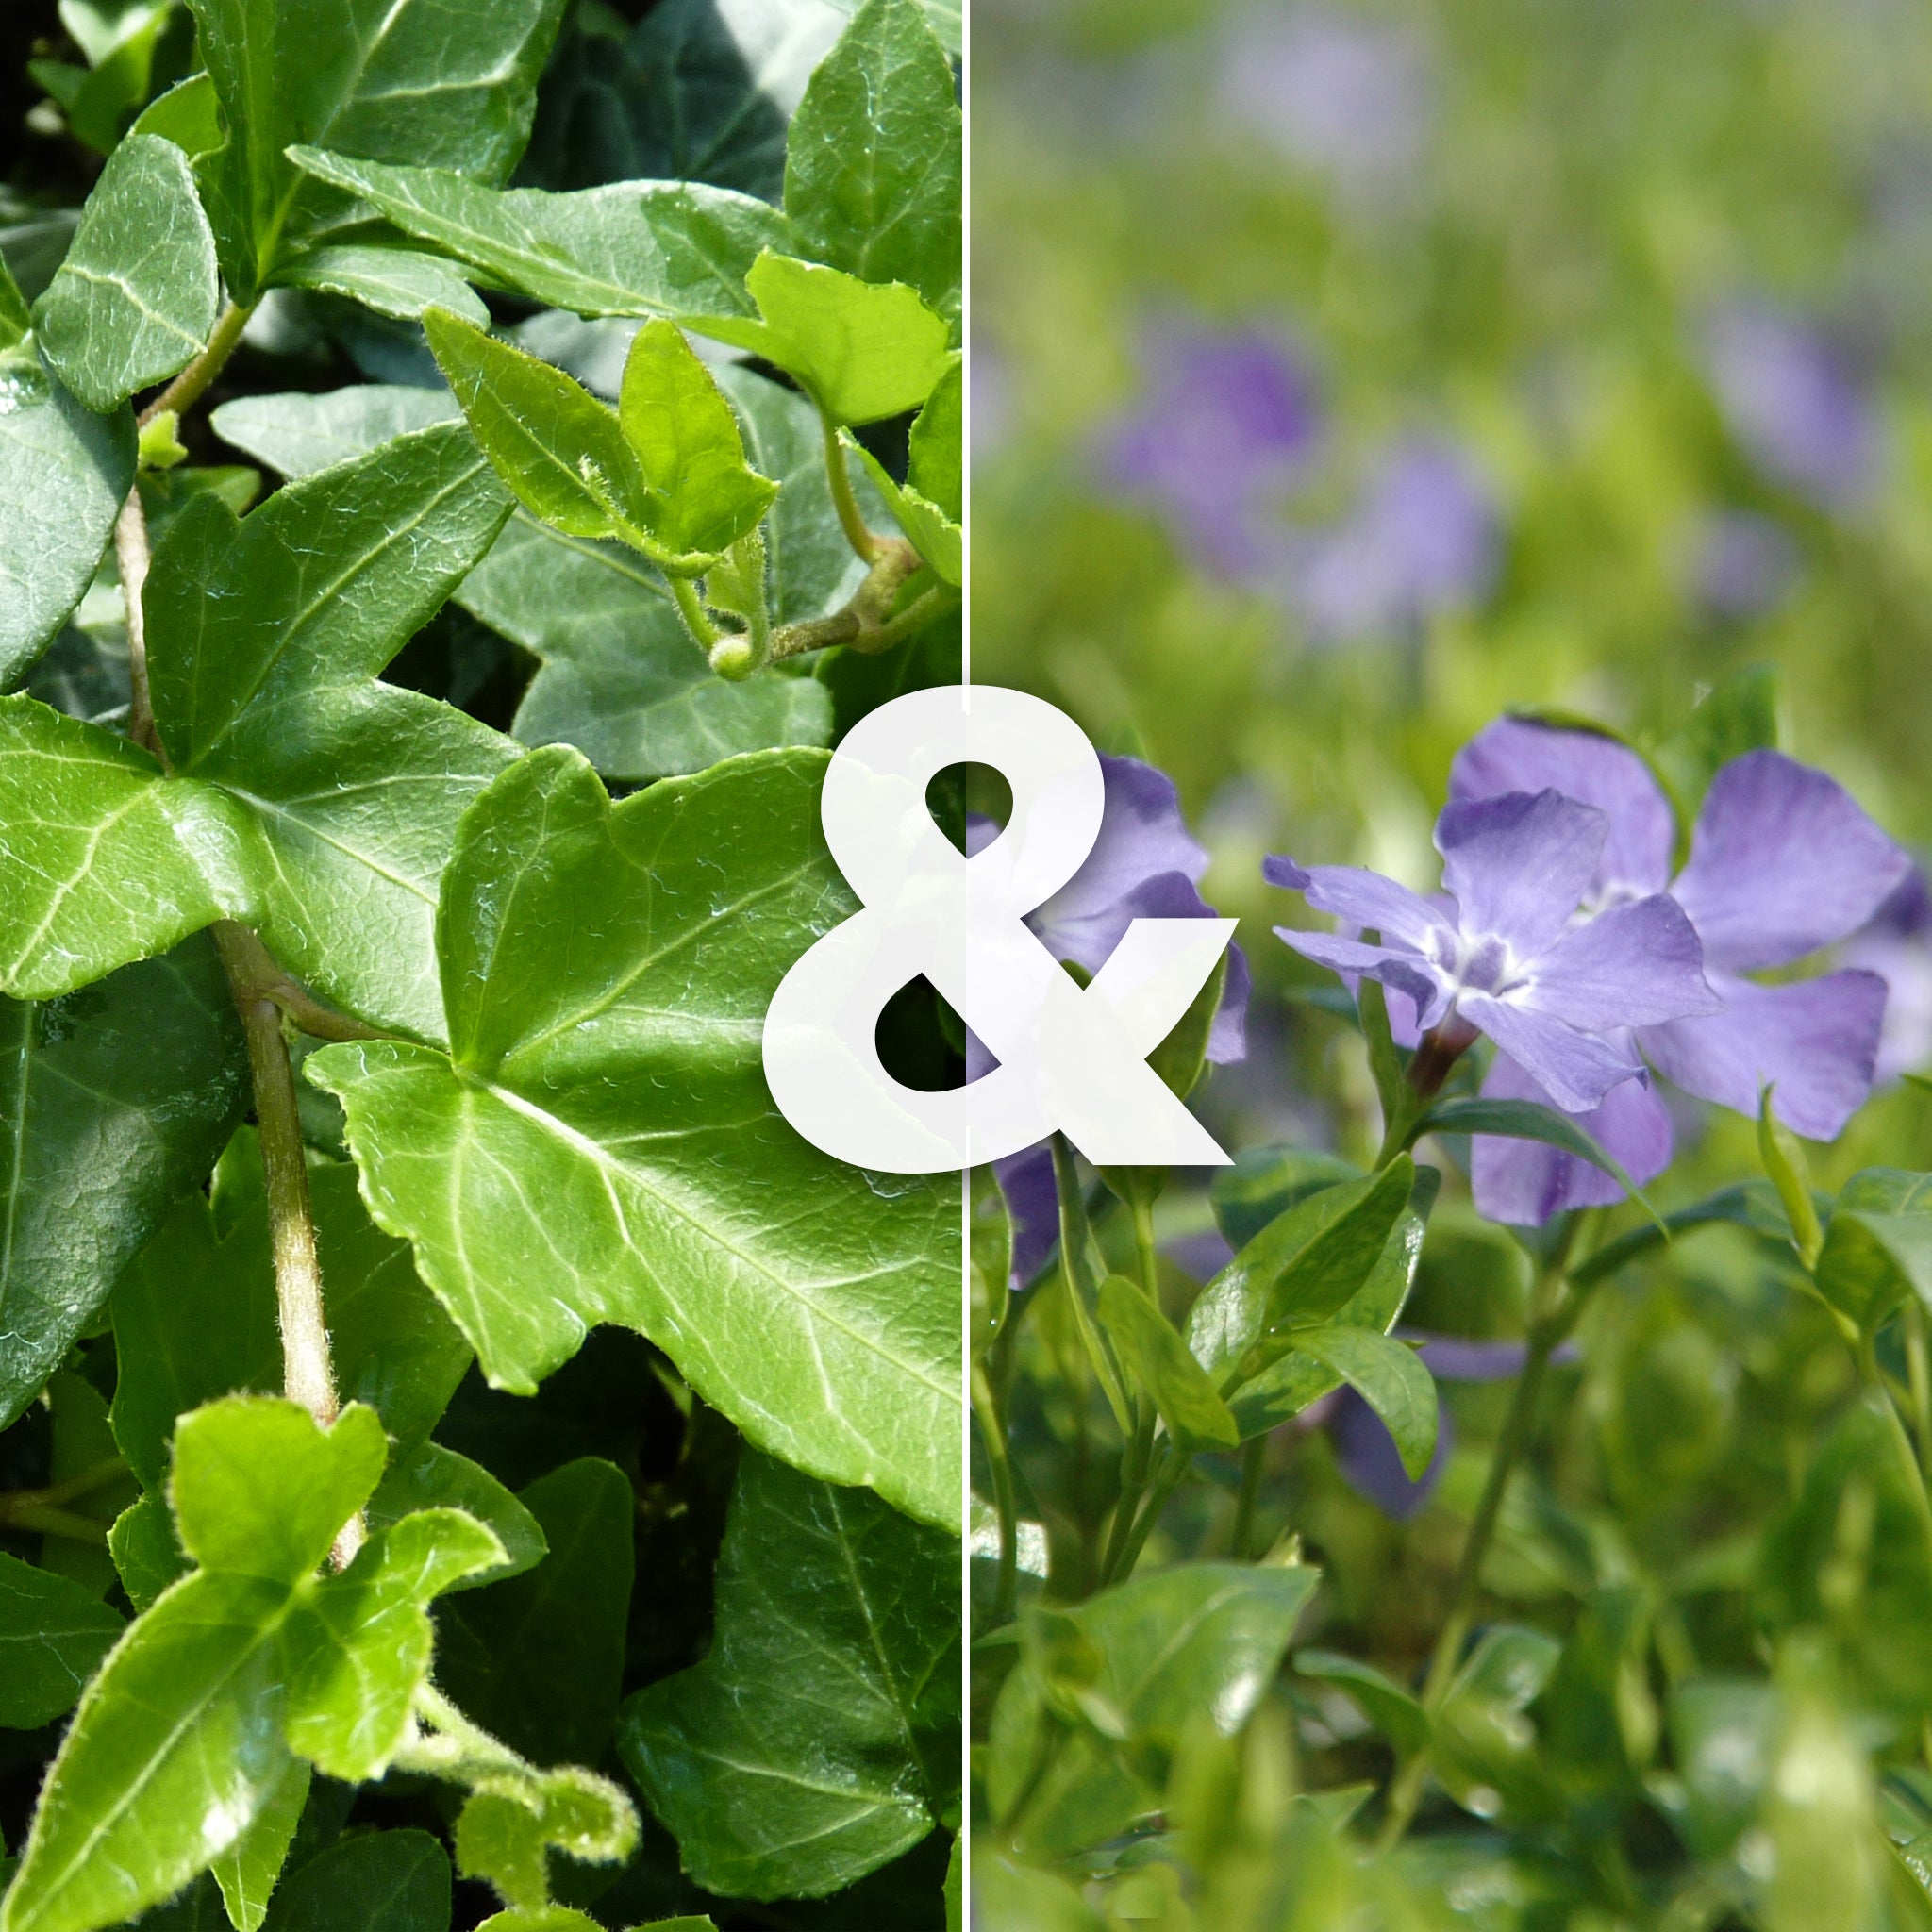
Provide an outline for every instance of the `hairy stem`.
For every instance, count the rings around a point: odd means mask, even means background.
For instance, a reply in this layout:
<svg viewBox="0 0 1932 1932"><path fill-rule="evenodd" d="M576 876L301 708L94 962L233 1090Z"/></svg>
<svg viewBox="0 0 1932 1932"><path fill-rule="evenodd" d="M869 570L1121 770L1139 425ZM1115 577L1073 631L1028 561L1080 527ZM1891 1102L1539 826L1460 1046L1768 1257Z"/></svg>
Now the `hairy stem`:
<svg viewBox="0 0 1932 1932"><path fill-rule="evenodd" d="M838 428L828 414L821 410L826 470L832 497L844 536L857 555L869 564L878 560L882 540L867 526L854 491L845 452Z"/></svg>
<svg viewBox="0 0 1932 1932"><path fill-rule="evenodd" d="M143 591L152 555L138 481L130 490L114 525L114 545L125 607L130 682L128 739L158 758L166 770L167 760L155 726L145 651Z"/></svg>
<svg viewBox="0 0 1932 1932"><path fill-rule="evenodd" d="M974 1362L971 1376L971 1400L979 1425L991 1477L998 1535L997 1573L991 1621L996 1627L1012 1621L1017 1601L1017 1505L1004 1423L983 1363Z"/></svg>
<svg viewBox="0 0 1932 1932"><path fill-rule="evenodd" d="M669 585L680 617L695 641L708 652L719 641L721 632L706 609L695 587L688 577L667 574L665 580Z"/></svg>
<svg viewBox="0 0 1932 1932"><path fill-rule="evenodd" d="M254 312L252 305L243 308L230 301L224 306L205 348L139 413L138 424L143 427L166 410L183 414L197 402L229 359Z"/></svg>

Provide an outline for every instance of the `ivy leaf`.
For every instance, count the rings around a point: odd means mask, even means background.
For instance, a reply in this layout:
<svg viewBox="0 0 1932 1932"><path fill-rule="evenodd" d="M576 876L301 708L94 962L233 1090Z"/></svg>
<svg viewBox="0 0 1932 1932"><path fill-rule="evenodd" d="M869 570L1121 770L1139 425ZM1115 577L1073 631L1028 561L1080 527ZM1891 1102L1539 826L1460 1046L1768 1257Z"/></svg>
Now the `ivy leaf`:
<svg viewBox="0 0 1932 1932"><path fill-rule="evenodd" d="M185 1574L191 1566L176 1539L164 1495L148 1491L124 1510L109 1528L108 1549L121 1582L136 1610L144 1612L156 1603L170 1585Z"/></svg>
<svg viewBox="0 0 1932 1932"><path fill-rule="evenodd" d="M715 1640L705 1662L640 1691L625 1703L619 1749L652 1807L676 1836L684 1867L708 1890L760 1899L823 1895L841 1888L920 1842L958 1803L958 1547L955 1540L908 1521L863 1492L828 1487L752 1453L741 1461L719 1564Z"/></svg>
<svg viewBox="0 0 1932 1932"><path fill-rule="evenodd" d="M785 208L809 253L871 283L907 283L944 315L958 317L961 289L962 123L950 63L916 0L867 0L830 56L819 67L792 121L786 163Z"/></svg>
<svg viewBox="0 0 1932 1932"><path fill-rule="evenodd" d="M900 528L923 558L945 583L958 587L963 578L963 533L959 524L911 484L897 484L875 457L847 432L843 438L848 449L859 458Z"/></svg>
<svg viewBox="0 0 1932 1932"><path fill-rule="evenodd" d="M27 304L4 258L0 256L0 351L13 350L33 328L33 321Z"/></svg>
<svg viewBox="0 0 1932 1932"><path fill-rule="evenodd" d="M131 411L121 409L104 417L88 409L50 375L30 344L0 356L0 682L11 684L33 663L90 587L135 474L136 437Z"/></svg>
<svg viewBox="0 0 1932 1932"><path fill-rule="evenodd" d="M450 310L479 326L488 326L489 310L446 259L418 251L393 247L339 244L315 249L301 257L281 277L282 285L341 296L358 302L382 315L413 321L431 306Z"/></svg>
<svg viewBox="0 0 1932 1932"><path fill-rule="evenodd" d="M230 1925L238 1932L258 1932L293 1841L310 1789L312 1767L299 1759L291 1760L251 1825L211 1867Z"/></svg>
<svg viewBox="0 0 1932 1932"><path fill-rule="evenodd" d="M1121 1359L1150 1396L1175 1444L1189 1450L1236 1446L1239 1441L1236 1424L1213 1384L1167 1319L1141 1290L1117 1274L1101 1281L1097 1313Z"/></svg>
<svg viewBox="0 0 1932 1932"><path fill-rule="evenodd" d="M0 1552L0 1727L31 1731L69 1710L125 1625L120 1615L78 1583Z"/></svg>
<svg viewBox="0 0 1932 1932"><path fill-rule="evenodd" d="M921 0L927 20L942 46L952 55L959 56L963 48L963 11L961 0ZM829 6L849 17L858 8L862 0L826 0Z"/></svg>
<svg viewBox="0 0 1932 1932"><path fill-rule="evenodd" d="M4 1195L6 1239L0 1252L0 1426L11 1422L33 1397L181 1193L199 1185L241 1117L246 1075L241 1034L224 975L207 940L195 940L173 954L130 967L52 1005L0 1001L0 1171L8 1176ZM115 1176L111 1189L99 1185L104 1171Z"/></svg>
<svg viewBox="0 0 1932 1932"><path fill-rule="evenodd" d="M751 197L707 186L622 182L558 195L537 190L496 191L434 167L392 166L300 147L291 158L311 175L353 193L403 230L472 264L493 283L578 315L748 314L744 278L761 248L789 248L791 235L782 214Z"/></svg>
<svg viewBox="0 0 1932 1932"><path fill-rule="evenodd" d="M578 1347L591 1322L618 1321L658 1341L694 1389L767 1450L835 1481L863 1482L923 1517L951 1524L958 1514L958 1190L926 1178L870 1176L822 1157L779 1120L761 1078L759 1027L776 983L803 949L853 907L817 829L822 755L768 752L652 788L614 807L579 756L557 747L528 754L466 816L444 887L439 934L454 1057L403 1042L327 1047L307 1061L308 1075L344 1102L350 1142L379 1224L414 1241L420 1270L458 1322L493 1384L525 1392Z"/></svg>
<svg viewBox="0 0 1932 1932"><path fill-rule="evenodd" d="M477 1463L434 1441L425 1441L407 1454L395 1454L387 1475L368 1504L366 1518L371 1529L380 1529L417 1510L457 1508L489 1529L504 1549L504 1561L478 1571L449 1586L446 1595L473 1590L527 1572L544 1558L548 1548L544 1529L527 1506Z"/></svg>
<svg viewBox="0 0 1932 1932"><path fill-rule="evenodd" d="M635 1496L630 1484L613 1464L581 1457L524 1489L518 1500L549 1553L513 1581L494 1583L441 1612L444 1640L439 1661L439 1682L473 1719L537 1763L596 1762L605 1753L617 1714L632 1587Z"/></svg>
<svg viewBox="0 0 1932 1932"><path fill-rule="evenodd" d="M460 415L459 406L443 391L392 385L349 385L325 393L293 392L242 397L222 405L209 415L210 425L224 441L290 478L300 478L360 457L396 438L453 421Z"/></svg>
<svg viewBox="0 0 1932 1932"><path fill-rule="evenodd" d="M443 1032L430 942L437 884L458 817L514 754L508 741L442 703L377 682L376 675L487 549L508 512L508 500L466 430L447 424L400 439L367 457L282 489L243 521L208 494L192 501L157 547L146 593L150 673L157 721L178 774L167 795L180 795L191 777L245 817L260 848L258 924L270 951L330 1000L375 1024L433 1040Z"/></svg>
<svg viewBox="0 0 1932 1932"><path fill-rule="evenodd" d="M687 313L681 320L696 331L756 354L796 377L835 423L849 425L869 423L916 408L925 400L948 367L947 326L912 288L899 283L871 284L843 272L767 250L759 255L746 275L746 288L758 308L758 320Z"/></svg>
<svg viewBox="0 0 1932 1932"><path fill-rule="evenodd" d="M527 139L538 77L555 36L563 0L474 0L463 8L459 33L438 0L359 0L318 10L300 0L189 0L199 28L198 44L231 133L227 144L202 164L222 244L223 267L237 300L249 301L341 207L291 165L284 151L296 142L336 147L378 160L406 158L491 180L507 177Z"/></svg>
<svg viewBox="0 0 1932 1932"><path fill-rule="evenodd" d="M911 426L908 441L908 483L955 525L963 523L964 358L954 357Z"/></svg>
<svg viewBox="0 0 1932 1932"><path fill-rule="evenodd" d="M110 410L134 392L176 373L203 348L214 325L220 299L214 241L199 201L188 158L177 146L156 136L133 133L113 149L91 194L65 260L34 308L35 324L48 364L72 391L95 411Z"/></svg>
<svg viewBox="0 0 1932 1932"><path fill-rule="evenodd" d="M1411 1481L1420 1481L1434 1455L1438 1430L1438 1403L1435 1386L1427 1369L1413 1351L1393 1339L1362 1326L1336 1324L1291 1330L1290 1339L1295 1350L1313 1357L1355 1388L1389 1429Z"/></svg>
<svg viewBox="0 0 1932 1932"><path fill-rule="evenodd" d="M449 1858L435 1836L416 1829L361 1832L340 1840L290 1876L275 1901L270 1932L448 1932L453 1907Z"/></svg>

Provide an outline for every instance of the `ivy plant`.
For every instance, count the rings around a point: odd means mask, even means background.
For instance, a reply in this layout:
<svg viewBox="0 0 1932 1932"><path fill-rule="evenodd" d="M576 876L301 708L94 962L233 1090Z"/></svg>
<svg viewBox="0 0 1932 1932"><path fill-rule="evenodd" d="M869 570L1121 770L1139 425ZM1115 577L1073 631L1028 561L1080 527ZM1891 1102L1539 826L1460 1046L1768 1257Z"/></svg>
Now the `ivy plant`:
<svg viewBox="0 0 1932 1932"><path fill-rule="evenodd" d="M957 1184L846 1169L791 1131L761 1078L763 1009L791 962L856 907L818 828L828 747L875 703L958 673L961 438L958 16L911 0L661 2L637 28L564 1L158 1L62 10L84 59L34 70L97 173L57 242L0 252L0 1929L524 1927L941 1924L958 1895L961 1231ZM953 1054L936 1010L912 1000L887 1028L910 1063Z"/></svg>

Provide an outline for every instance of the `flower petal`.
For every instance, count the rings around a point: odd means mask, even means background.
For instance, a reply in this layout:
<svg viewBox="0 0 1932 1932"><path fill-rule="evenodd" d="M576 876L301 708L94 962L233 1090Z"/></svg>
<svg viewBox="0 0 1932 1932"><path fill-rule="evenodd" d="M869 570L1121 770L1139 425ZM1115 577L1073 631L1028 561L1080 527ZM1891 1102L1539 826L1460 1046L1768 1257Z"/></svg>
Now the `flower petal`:
<svg viewBox="0 0 1932 1932"><path fill-rule="evenodd" d="M1435 1024L1447 1002L1447 989L1419 955L1337 937L1275 926L1276 936L1301 955L1343 975L1372 976L1412 1000L1421 1028Z"/></svg>
<svg viewBox="0 0 1932 1932"><path fill-rule="evenodd" d="M1051 934L1067 924L1086 924L1102 918L1147 880L1168 873L1197 882L1208 870L1208 855L1186 831L1174 782L1164 773L1139 759L1101 755L1105 803L1097 840L1072 880L1029 915L1028 924L1052 947ZM1106 943L1108 952L1125 927L1124 922ZM1106 953L1091 963L1096 971Z"/></svg>
<svg viewBox="0 0 1932 1932"><path fill-rule="evenodd" d="M1800 983L1766 987L1726 975L1712 975L1727 1009L1714 1016L1675 1021L1639 1031L1638 1044L1658 1072L1691 1093L1748 1116L1757 1114L1763 1085L1774 1085L1774 1111L1793 1132L1820 1141L1834 1139L1869 1095L1886 1001L1885 982L1874 974L1847 969Z"/></svg>
<svg viewBox="0 0 1932 1932"><path fill-rule="evenodd" d="M1312 908L1334 914L1355 927L1377 930L1384 942L1398 942L1425 952L1432 939L1452 935L1454 928L1442 912L1420 895L1396 882L1366 869L1336 865L1302 867L1290 858L1271 856L1264 860L1263 874L1268 883L1302 891Z"/></svg>
<svg viewBox="0 0 1932 1932"><path fill-rule="evenodd" d="M1504 717L1489 725L1457 753L1450 770L1449 792L1454 799L1480 799L1515 791L1534 793L1550 789L1607 813L1610 823L1591 896L1601 899L1645 896L1662 890L1670 878L1674 835L1673 812L1663 791L1642 758L1625 745L1600 734L1545 726L1528 720Z"/></svg>
<svg viewBox="0 0 1932 1932"><path fill-rule="evenodd" d="M1340 1469L1351 1487L1388 1516L1401 1522L1414 1515L1432 1494L1453 1447L1453 1430L1446 1408L1439 1416L1437 1445L1428 1468L1418 1481L1409 1480L1391 1435L1364 1399L1352 1388L1343 1387L1327 1424Z"/></svg>
<svg viewBox="0 0 1932 1932"><path fill-rule="evenodd" d="M1582 1113L1596 1108L1615 1086L1642 1073L1641 1063L1608 1039L1580 1032L1553 1017L1483 994L1465 991L1457 1000L1457 1010L1512 1057L1539 1082L1557 1108L1566 1112Z"/></svg>
<svg viewBox="0 0 1932 1932"><path fill-rule="evenodd" d="M1012 1235L1011 1285L1016 1291L1026 1286L1043 1266L1058 1239L1058 1198L1050 1144L1044 1141L992 1163L1008 1212Z"/></svg>
<svg viewBox="0 0 1932 1932"><path fill-rule="evenodd" d="M1836 781L1773 750L1747 753L1722 768L1710 786L1694 834L1690 861L1671 890L1700 932L1707 965L1740 972L1787 964L1849 935L1864 924L1907 874L1910 860Z"/></svg>
<svg viewBox="0 0 1932 1932"><path fill-rule="evenodd" d="M1723 1003L1706 980L1697 931L1672 897L1659 893L1640 901L1620 905L1572 929L1536 964L1527 989L1518 996L1522 1003L1588 1032L1600 1032L1721 1010Z"/></svg>
<svg viewBox="0 0 1932 1932"><path fill-rule="evenodd" d="M1524 963L1544 952L1561 936L1597 873L1609 827L1607 814L1547 789L1535 794L1513 792L1491 798L1451 801L1438 819L1435 841L1444 859L1443 882L1458 905L1458 928L1466 938L1498 935Z"/></svg>
<svg viewBox="0 0 1932 1932"><path fill-rule="evenodd" d="M1477 1211L1491 1221L1518 1225L1541 1225L1561 1210L1615 1204L1624 1198L1623 1187L1597 1166L1544 1143L1494 1136L1477 1136L1472 1145L1471 1181ZM1653 1085L1634 1078L1612 1088L1599 1107L1577 1117L1576 1123L1641 1186L1663 1172L1673 1154L1673 1132L1667 1110ZM1508 1055L1498 1052L1482 1090L1485 1098L1527 1100L1552 1105L1549 1093Z"/></svg>

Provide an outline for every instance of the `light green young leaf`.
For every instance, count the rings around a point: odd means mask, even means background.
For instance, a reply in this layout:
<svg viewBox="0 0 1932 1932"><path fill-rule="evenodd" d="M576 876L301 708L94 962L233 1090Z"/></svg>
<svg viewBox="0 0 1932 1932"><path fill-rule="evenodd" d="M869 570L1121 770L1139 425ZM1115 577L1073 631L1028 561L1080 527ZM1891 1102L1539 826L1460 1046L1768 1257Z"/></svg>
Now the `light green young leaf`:
<svg viewBox="0 0 1932 1932"><path fill-rule="evenodd" d="M1185 1449L1233 1448L1239 1441L1235 1421L1209 1378L1167 1319L1134 1284L1116 1274L1108 1276L1099 1286L1097 1313L1124 1366L1151 1397L1174 1443Z"/></svg>
<svg viewBox="0 0 1932 1932"><path fill-rule="evenodd" d="M548 1845L541 1820L528 1807L507 1795L480 1790L468 1798L458 1820L454 1842L458 1872L464 1877L485 1880L514 1908L538 1912L549 1907L550 1891Z"/></svg>
<svg viewBox="0 0 1932 1932"><path fill-rule="evenodd" d="M171 798L193 776L244 816L260 853L256 923L275 957L329 1000L375 1024L430 1040L443 1032L431 945L435 891L458 817L515 753L506 740L438 701L377 682L378 674L488 548L508 513L509 500L460 425L436 425L278 491L241 522L209 494L192 500L157 547L145 596L151 683L158 724L176 768Z"/></svg>
<svg viewBox="0 0 1932 1932"><path fill-rule="evenodd" d="M1411 1481L1419 1481L1432 1460L1438 1433L1438 1403L1434 1382L1417 1355L1398 1341L1360 1326L1335 1324L1291 1330L1291 1346L1324 1363L1355 1388L1389 1429Z"/></svg>
<svg viewBox="0 0 1932 1932"><path fill-rule="evenodd" d="M908 482L954 524L963 523L964 357L954 358L911 426L908 442Z"/></svg>
<svg viewBox="0 0 1932 1932"><path fill-rule="evenodd" d="M785 207L808 252L871 283L907 283L946 316L958 315L961 285L962 125L952 68L916 0L867 0L832 54L815 73L791 125L786 165Z"/></svg>
<svg viewBox="0 0 1932 1932"><path fill-rule="evenodd" d="M414 1828L357 1833L340 1840L291 1874L276 1898L268 1932L448 1932L452 1909L451 1866L442 1846L433 1835Z"/></svg>
<svg viewBox="0 0 1932 1932"><path fill-rule="evenodd" d="M777 491L776 484L747 467L737 422L716 381L674 323L656 318L645 323L635 337L625 363L617 420L651 490L665 503L657 535L673 552L718 555L758 525Z"/></svg>
<svg viewBox="0 0 1932 1932"><path fill-rule="evenodd" d="M220 297L214 243L186 156L171 142L151 135L131 135L113 149L87 204L66 259L33 311L46 360L68 388L93 410L110 410L134 392L176 373L202 349L215 323Z"/></svg>
<svg viewBox="0 0 1932 1932"><path fill-rule="evenodd" d="M839 1890L918 1843L958 1802L958 1547L955 1540L908 1522L863 1492L828 1487L753 1453L741 1461L719 1567L715 1640L705 1662L640 1691L625 1703L619 1749L653 1808L678 1839L682 1864L707 1889L737 1897L818 1896Z"/></svg>
<svg viewBox="0 0 1932 1932"><path fill-rule="evenodd" d="M439 0L347 0L319 9L299 0L189 0L200 30L197 42L232 134L226 145L202 164L225 273L236 299L250 302L316 235L342 216L341 198L322 192L285 155L291 144L337 145L377 161L408 159L491 181L507 177L527 140L537 80L555 36L563 0L469 0L458 23Z"/></svg>
<svg viewBox="0 0 1932 1932"><path fill-rule="evenodd" d="M104 417L88 409L48 373L31 344L0 355L0 683L12 684L33 663L89 589L134 476L136 435L131 412L124 409Z"/></svg>
<svg viewBox="0 0 1932 1932"><path fill-rule="evenodd" d="M209 786L166 780L153 756L106 730L72 720L24 695L0 697L0 988L17 997L56 999L138 959L162 953L223 916L247 916L254 906L255 832L242 807Z"/></svg>
<svg viewBox="0 0 1932 1932"><path fill-rule="evenodd" d="M128 132L132 135L152 135L173 142L193 163L221 147L225 139L219 99L211 76L203 71L176 83L145 106Z"/></svg>
<svg viewBox="0 0 1932 1932"><path fill-rule="evenodd" d="M961 0L920 0L933 31L948 53L957 57L963 51L963 11ZM857 10L862 0L827 0L827 4L848 17Z"/></svg>
<svg viewBox="0 0 1932 1932"><path fill-rule="evenodd" d="M337 244L317 248L301 256L281 276L282 285L341 296L358 302L380 315L414 320L432 305L452 311L479 326L489 326L489 310L448 260L418 251L384 246Z"/></svg>
<svg viewBox="0 0 1932 1932"><path fill-rule="evenodd" d="M31 1731L69 1709L124 1627L123 1618L79 1583L0 1553L0 1727Z"/></svg>
<svg viewBox="0 0 1932 1932"><path fill-rule="evenodd" d="M601 540L656 531L662 505L649 486L613 412L561 371L441 310L430 310L425 320L426 338L481 447L508 491L533 514L569 535Z"/></svg>
<svg viewBox="0 0 1932 1932"><path fill-rule="evenodd" d="M748 196L700 185L624 182L557 195L535 190L496 191L435 167L392 166L302 147L291 158L314 177L353 193L405 232L471 263L491 283L580 315L750 314L744 280L760 249L790 247L791 231L779 211Z"/></svg>
<svg viewBox="0 0 1932 1932"><path fill-rule="evenodd" d="M758 306L759 320L690 313L681 318L691 329L758 355L797 378L835 424L858 425L894 415L922 405L948 367L948 327L913 289L902 283L869 283L847 274L767 250L750 267L745 286Z"/></svg>
<svg viewBox="0 0 1932 1932"><path fill-rule="evenodd" d="M614 807L580 757L556 747L527 755L466 817L444 889L439 938L455 1058L400 1042L327 1047L308 1061L308 1074L340 1098L377 1222L415 1242L419 1268L471 1340L491 1382L525 1391L577 1349L591 1322L618 1321L657 1340L693 1387L764 1448L833 1481L866 1483L920 1516L952 1525L958 1514L958 1186L859 1174L811 1150L776 1115L762 1079L759 1029L775 984L805 947L853 908L817 830L822 755L769 752L654 787Z"/></svg>
<svg viewBox="0 0 1932 1932"><path fill-rule="evenodd" d="M957 588L963 580L963 533L958 524L910 484L897 484L876 458L847 432L843 439L849 451L859 458L905 536L942 581Z"/></svg>
<svg viewBox="0 0 1932 1932"><path fill-rule="evenodd" d="M385 1528L413 1511L444 1508L459 1510L493 1534L505 1550L505 1560L450 1584L445 1595L469 1591L522 1574L542 1561L549 1551L544 1529L528 1507L480 1465L433 1441L424 1441L408 1453L393 1454L388 1474L368 1505L365 1518L372 1530Z"/></svg>
<svg viewBox="0 0 1932 1932"><path fill-rule="evenodd" d="M524 1574L480 1591L443 1610L438 1681L473 1720L537 1764L596 1763L604 1755L616 1718L633 1581L635 1494L619 1469L598 1458L579 1458L532 1483L519 1496L548 1553Z"/></svg>
<svg viewBox="0 0 1932 1932"><path fill-rule="evenodd" d="M149 1491L124 1510L109 1528L109 1552L122 1584L138 1613L151 1608L169 1586L187 1574L191 1566L176 1539L164 1494Z"/></svg>
<svg viewBox="0 0 1932 1932"><path fill-rule="evenodd" d="M208 941L196 939L169 956L131 966L54 1004L0 1002L0 1172L8 1176L0 1195L10 1237L0 1254L0 1328L8 1338L0 1355L0 1427L21 1413L106 1298L123 1270L153 1235L175 1197L197 1185L232 1132L244 1105L245 1058L225 979ZM117 1182L110 1190L98 1185L104 1163Z"/></svg>
<svg viewBox="0 0 1932 1932"><path fill-rule="evenodd" d="M251 1825L211 1867L230 1925L237 1932L259 1932L299 1824L311 1784L311 1766L299 1759L291 1759Z"/></svg>

